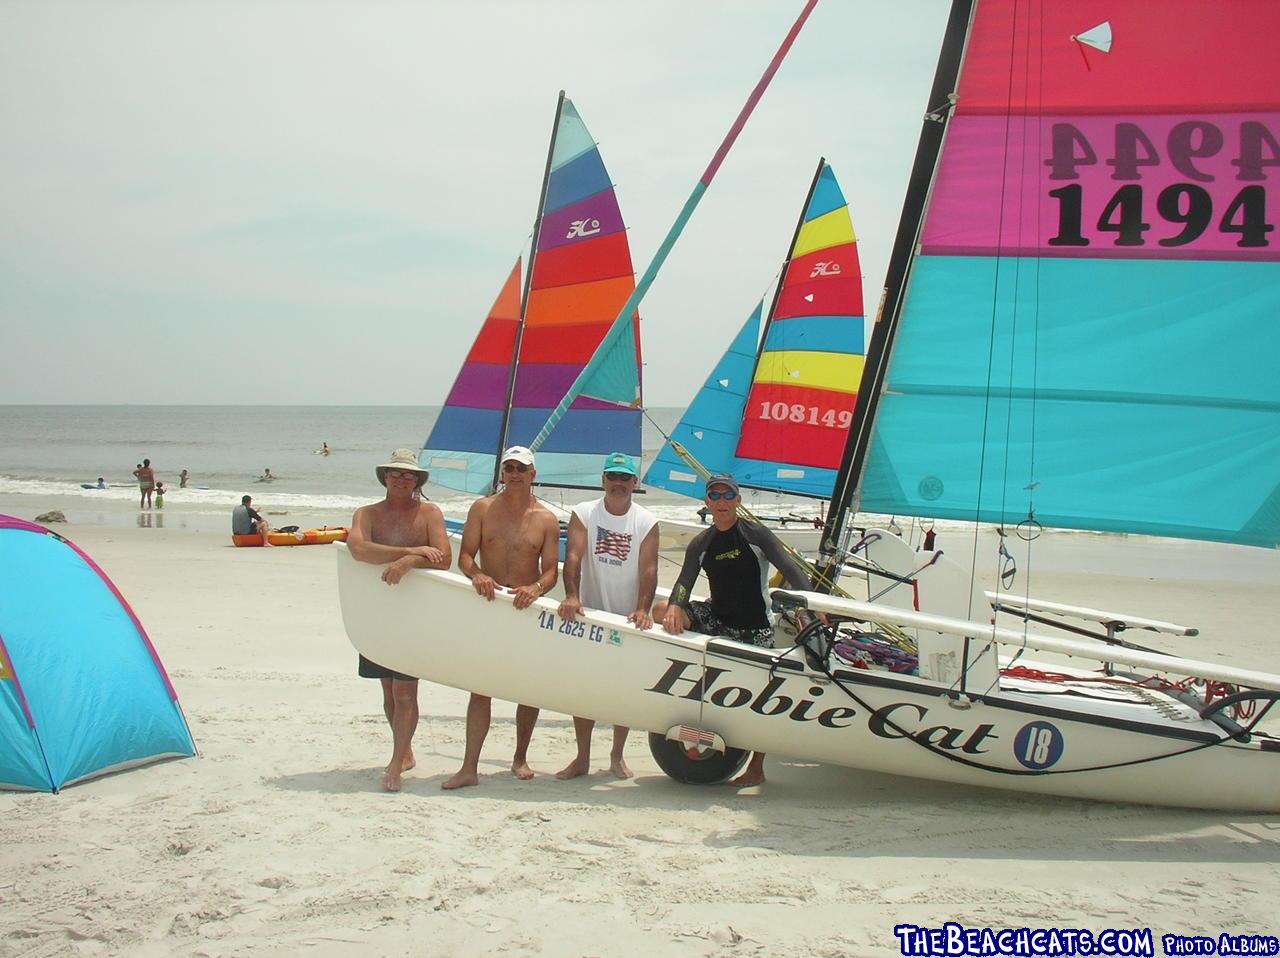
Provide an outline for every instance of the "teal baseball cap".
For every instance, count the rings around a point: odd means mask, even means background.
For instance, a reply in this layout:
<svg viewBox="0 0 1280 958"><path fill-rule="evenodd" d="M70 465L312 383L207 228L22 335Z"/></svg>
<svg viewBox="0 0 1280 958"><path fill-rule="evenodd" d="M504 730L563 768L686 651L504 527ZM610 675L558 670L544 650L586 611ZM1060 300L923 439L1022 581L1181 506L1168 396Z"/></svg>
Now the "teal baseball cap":
<svg viewBox="0 0 1280 958"><path fill-rule="evenodd" d="M602 473L613 472L624 473L634 476L638 476L637 467L632 457L622 452L614 452L605 457L603 466Z"/></svg>

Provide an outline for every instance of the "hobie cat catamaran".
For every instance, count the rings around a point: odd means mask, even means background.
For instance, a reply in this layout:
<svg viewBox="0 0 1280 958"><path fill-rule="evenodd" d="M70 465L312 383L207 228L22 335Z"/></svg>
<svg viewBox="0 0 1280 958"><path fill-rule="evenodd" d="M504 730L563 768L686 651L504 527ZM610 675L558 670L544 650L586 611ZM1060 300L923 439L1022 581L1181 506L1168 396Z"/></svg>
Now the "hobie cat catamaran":
<svg viewBox="0 0 1280 958"><path fill-rule="evenodd" d="M1161 0L955 0L931 98L826 537L833 561L855 551L888 570L920 564L887 533L845 534L854 509L1205 539L1272 547L1280 540L1280 378L1275 375L1280 279L1276 241L1280 72L1269 46L1280 31L1280 5L1264 0L1217 5ZM638 632L609 614L562 622L546 599L520 613L507 601L479 604L466 581L442 572L417 572L392 591L338 546L343 612L351 639L363 653L394 668L490 695L649 730L659 764L681 780L714 780L731 773L746 748L892 773L1057 795L1199 807L1280 811L1280 740L1257 726L1280 697L1280 676L1179 658L1140 648L1001 628L924 570L910 577L909 608L803 593L776 593L781 600L830 612L839 630L814 625L795 648L775 653L701 636ZM1103 663L1100 669L1035 663L1027 649Z"/></svg>

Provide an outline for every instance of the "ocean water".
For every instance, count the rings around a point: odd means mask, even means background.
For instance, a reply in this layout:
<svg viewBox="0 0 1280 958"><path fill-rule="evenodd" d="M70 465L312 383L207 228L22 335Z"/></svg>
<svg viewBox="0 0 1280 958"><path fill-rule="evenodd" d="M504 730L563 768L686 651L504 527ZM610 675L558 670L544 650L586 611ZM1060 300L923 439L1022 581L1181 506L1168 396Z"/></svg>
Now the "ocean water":
<svg viewBox="0 0 1280 958"><path fill-rule="evenodd" d="M8 497L64 496L83 521L137 507L138 493L132 470L147 457L166 487L165 511L172 522L175 508L185 514L227 515L243 494L253 495L255 506L265 511L329 521L383 495L372 469L398 447L420 448L435 422L440 407L304 406L20 406L0 406L0 493ZM642 440L645 462L651 461L682 412L676 408L649 409ZM661 516L690 518L698 504L655 488L641 500ZM428 483L426 494L449 514L463 517L474 497ZM747 503L761 509L817 514L818 503L760 494ZM579 490L540 490L551 505L570 505L588 496ZM100 475L110 484L107 490L83 490L79 483L94 483ZM188 489L180 489L178 475L184 467L190 474ZM267 467L277 478L269 483L256 481ZM324 442L330 446L330 456L316 454Z"/></svg>

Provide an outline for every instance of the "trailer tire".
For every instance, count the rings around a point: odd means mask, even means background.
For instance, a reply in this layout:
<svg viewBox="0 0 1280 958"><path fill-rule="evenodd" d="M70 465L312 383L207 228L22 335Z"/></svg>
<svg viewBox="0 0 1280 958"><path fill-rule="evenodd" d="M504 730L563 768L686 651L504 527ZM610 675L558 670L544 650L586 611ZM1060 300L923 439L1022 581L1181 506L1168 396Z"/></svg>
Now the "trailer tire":
<svg viewBox="0 0 1280 958"><path fill-rule="evenodd" d="M661 733L649 733L649 746L654 759L665 774L680 783L698 785L715 784L726 780L738 772L746 762L750 754L747 750L727 747L724 753L708 750L698 758L691 758L684 745L668 739Z"/></svg>

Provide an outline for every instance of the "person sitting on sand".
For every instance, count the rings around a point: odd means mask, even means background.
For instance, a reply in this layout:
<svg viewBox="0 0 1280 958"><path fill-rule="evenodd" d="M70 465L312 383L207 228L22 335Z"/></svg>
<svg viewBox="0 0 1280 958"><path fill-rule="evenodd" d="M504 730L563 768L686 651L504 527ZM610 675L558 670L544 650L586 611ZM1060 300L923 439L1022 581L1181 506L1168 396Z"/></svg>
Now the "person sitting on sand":
<svg viewBox="0 0 1280 958"><path fill-rule="evenodd" d="M417 500L413 495L427 480L429 471L420 468L412 449L396 449L388 462L375 467L375 474L386 489L384 500L355 510L346 544L353 559L386 566L380 577L389 585L396 585L410 569L449 569L453 558L442 512L434 503ZM411 742L418 723L418 678L374 663L361 655L358 664L358 675L381 680L384 713L392 730L393 752L382 777L382 787L388 791L400 791L402 773L415 765Z"/></svg>
<svg viewBox="0 0 1280 958"><path fill-rule="evenodd" d="M155 509L164 509L164 499L165 489L162 481L157 481L154 492L155 498Z"/></svg>
<svg viewBox="0 0 1280 958"><path fill-rule="evenodd" d="M575 505L570 520L564 567L565 598L557 611L565 619L574 620L586 607L624 615L641 630L652 627L650 612L657 585L658 535L657 520L653 513L632 501L638 478L635 462L628 454L617 452L605 457L602 476L603 497ZM556 777L566 780L589 773L593 719L574 717L577 755ZM634 776L622 755L629 730L625 726L614 726L609 770L620 780Z"/></svg>
<svg viewBox="0 0 1280 958"><path fill-rule="evenodd" d="M458 569L471 580L477 594L493 602L497 588L505 587L514 593L514 608L523 610L557 584L559 527L556 517L531 494L535 471L533 454L527 447L513 446L502 453L502 491L474 502L465 521ZM464 760L459 772L441 784L447 790L478 784L478 759L491 723L491 698L472 692L468 703ZM527 763L527 748L540 710L521 704L516 711L516 744L511 767L517 778L529 780L535 775Z"/></svg>
<svg viewBox="0 0 1280 958"><path fill-rule="evenodd" d="M728 473L717 473L706 480L704 503L714 523L690 541L682 569L672 590L669 603L659 602L653 607L654 620L661 620L666 631L678 635L688 628L710 636L718 636L766 648L773 647L774 633L768 617L769 600L764 587L770 562L779 569L791 588L808 591L814 588L808 576L771 531L758 522L738 518L739 485ZM731 783L738 788L764 784L764 753L755 752L743 774ZM710 601L691 601L691 593L701 570L706 572L711 596Z"/></svg>
<svg viewBox="0 0 1280 958"><path fill-rule="evenodd" d="M270 530L267 522L252 506L252 497L248 495L243 495L241 505L233 508L232 521L232 529L233 535L248 535L261 534L263 546L271 546L268 534Z"/></svg>
<svg viewBox="0 0 1280 958"><path fill-rule="evenodd" d="M143 462L134 470L133 475L138 479L140 491L140 509L150 508L155 482L155 475L149 459L144 458Z"/></svg>

